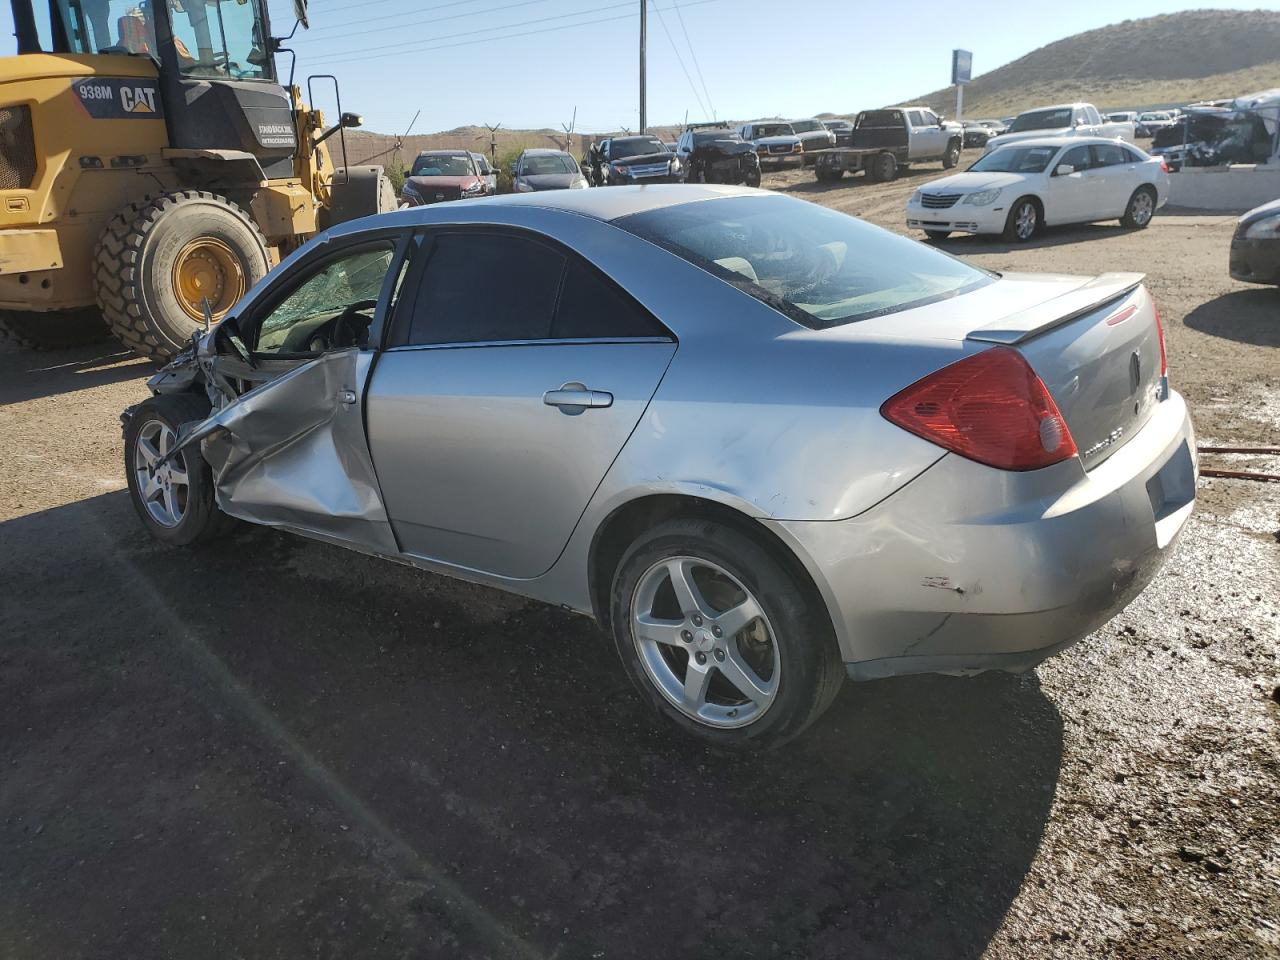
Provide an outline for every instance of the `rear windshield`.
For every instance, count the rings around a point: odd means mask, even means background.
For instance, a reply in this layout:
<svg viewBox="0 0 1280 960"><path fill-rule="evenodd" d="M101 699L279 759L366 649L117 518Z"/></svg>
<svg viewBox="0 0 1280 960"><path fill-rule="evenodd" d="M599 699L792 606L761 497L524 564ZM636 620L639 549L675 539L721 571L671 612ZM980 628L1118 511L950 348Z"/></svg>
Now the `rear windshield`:
<svg viewBox="0 0 1280 960"><path fill-rule="evenodd" d="M431 177L429 176L469 176L474 174L473 161L468 155L426 155L418 157L415 161L410 176Z"/></svg>
<svg viewBox="0 0 1280 960"><path fill-rule="evenodd" d="M899 111L868 111L860 115L857 119L857 125L858 129L871 128L902 128L905 124L904 115Z"/></svg>
<svg viewBox="0 0 1280 960"><path fill-rule="evenodd" d="M568 155L535 155L523 157L520 167L520 174L526 176L566 174L578 172L577 164Z"/></svg>
<svg viewBox="0 0 1280 960"><path fill-rule="evenodd" d="M824 129L822 125L816 120L801 120L799 121L793 121L789 124L795 133L799 133L819 131Z"/></svg>
<svg viewBox="0 0 1280 960"><path fill-rule="evenodd" d="M676 205L621 218L613 223L668 250L733 285L807 327L821 329L893 313L952 297L992 282L992 276L936 250L817 204L792 198L766 195L733 197Z"/></svg>
<svg viewBox="0 0 1280 960"><path fill-rule="evenodd" d="M1043 173L1059 148L1055 146L1025 146L1008 145L999 148L981 158L970 167L970 171L978 172Z"/></svg>
<svg viewBox="0 0 1280 960"><path fill-rule="evenodd" d="M790 136L794 135L794 131L790 124L784 123L773 123L756 125L754 132L756 138L760 138L780 136Z"/></svg>
<svg viewBox="0 0 1280 960"><path fill-rule="evenodd" d="M1072 112L1070 108L1029 112L1020 115L1015 119L1010 127L1010 132L1021 132L1045 129L1058 129L1070 127L1072 123Z"/></svg>

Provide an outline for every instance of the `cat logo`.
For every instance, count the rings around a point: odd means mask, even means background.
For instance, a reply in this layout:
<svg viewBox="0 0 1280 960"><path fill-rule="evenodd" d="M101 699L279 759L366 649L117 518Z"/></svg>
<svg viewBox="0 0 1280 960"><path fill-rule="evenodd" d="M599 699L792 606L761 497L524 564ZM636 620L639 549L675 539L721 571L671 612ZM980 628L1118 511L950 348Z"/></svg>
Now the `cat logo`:
<svg viewBox="0 0 1280 960"><path fill-rule="evenodd" d="M155 89L146 87L133 87L121 86L120 91L121 105L126 112L131 113L156 114L155 99Z"/></svg>
<svg viewBox="0 0 1280 960"><path fill-rule="evenodd" d="M72 80L72 92L89 117L98 120L115 120L124 119L157 120L163 118L163 106L156 81L135 78L92 77Z"/></svg>

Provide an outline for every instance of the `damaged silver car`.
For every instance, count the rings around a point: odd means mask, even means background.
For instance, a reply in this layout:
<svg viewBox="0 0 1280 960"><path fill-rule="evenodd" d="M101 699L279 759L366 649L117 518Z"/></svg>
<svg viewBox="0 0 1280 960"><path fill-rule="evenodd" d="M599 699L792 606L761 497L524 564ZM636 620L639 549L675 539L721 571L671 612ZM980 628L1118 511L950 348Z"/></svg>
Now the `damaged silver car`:
<svg viewBox="0 0 1280 960"><path fill-rule="evenodd" d="M1196 466L1188 408L1168 386L1158 313L1138 274L1084 278L990 273L836 211L768 192L721 186L645 186L602 191L555 191L412 209L335 227L292 255L223 320L149 382L155 396L125 412L125 463L131 497L145 526L160 540L183 545L217 533L235 516L592 614L607 630L643 698L685 730L717 744L779 743L798 734L831 703L844 678L1027 669L1106 622L1148 583L1194 506Z"/></svg>

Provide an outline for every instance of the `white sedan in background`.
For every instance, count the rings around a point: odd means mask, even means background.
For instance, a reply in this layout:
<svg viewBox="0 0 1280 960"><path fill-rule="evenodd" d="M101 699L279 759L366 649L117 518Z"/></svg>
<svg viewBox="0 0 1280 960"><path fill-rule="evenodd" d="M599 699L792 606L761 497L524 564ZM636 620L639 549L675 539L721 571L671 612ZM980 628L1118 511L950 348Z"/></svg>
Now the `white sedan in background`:
<svg viewBox="0 0 1280 960"><path fill-rule="evenodd" d="M1113 139L1071 136L1025 140L1003 146L982 157L966 171L931 182L917 190L907 204L907 227L924 231L931 240L944 239L952 233L1001 234L1011 242L1028 242L1042 227L1119 218L1127 228L1146 228L1156 210L1166 202L1169 190L1168 170L1163 160L1152 157L1131 144Z"/></svg>

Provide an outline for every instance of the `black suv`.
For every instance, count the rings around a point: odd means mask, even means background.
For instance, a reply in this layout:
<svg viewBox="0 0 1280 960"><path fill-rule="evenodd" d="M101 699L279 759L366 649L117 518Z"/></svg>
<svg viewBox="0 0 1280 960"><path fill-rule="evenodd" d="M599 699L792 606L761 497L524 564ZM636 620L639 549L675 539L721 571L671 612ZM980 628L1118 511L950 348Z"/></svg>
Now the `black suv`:
<svg viewBox="0 0 1280 960"><path fill-rule="evenodd" d="M647 135L609 138L591 146L582 161L582 169L593 186L657 183L677 183L685 181L680 160L668 150L658 138Z"/></svg>
<svg viewBox="0 0 1280 960"><path fill-rule="evenodd" d="M760 186L761 174L759 159L754 145L745 141L738 133L723 123L689 125L676 143L676 154L680 161L688 182L744 184L754 187Z"/></svg>

